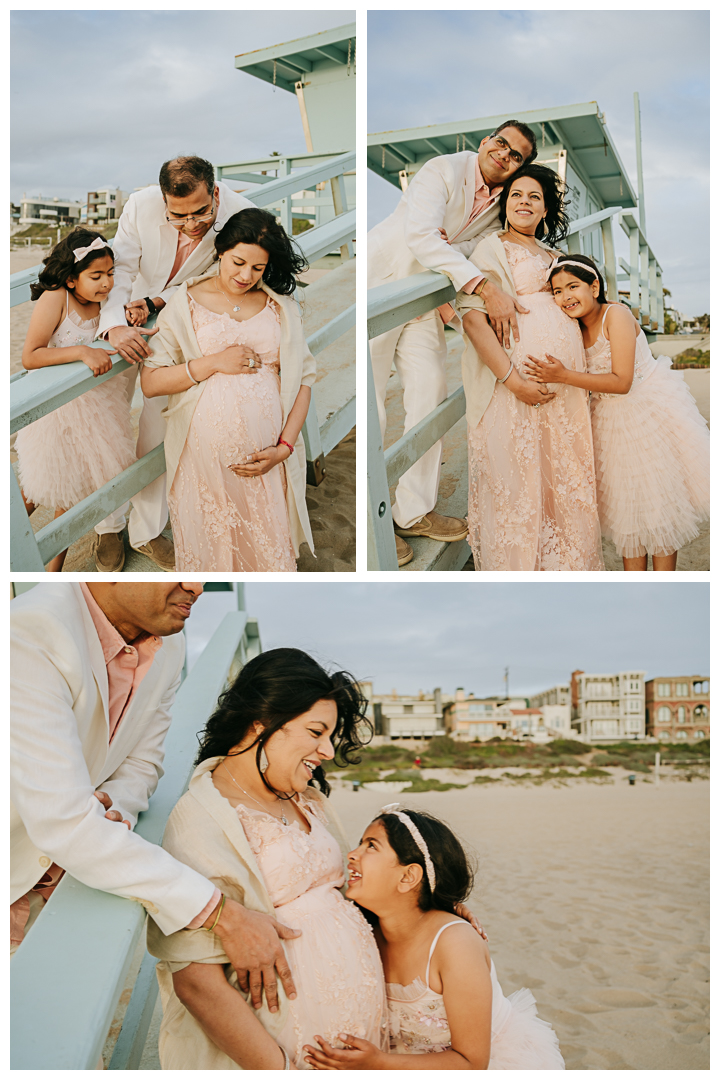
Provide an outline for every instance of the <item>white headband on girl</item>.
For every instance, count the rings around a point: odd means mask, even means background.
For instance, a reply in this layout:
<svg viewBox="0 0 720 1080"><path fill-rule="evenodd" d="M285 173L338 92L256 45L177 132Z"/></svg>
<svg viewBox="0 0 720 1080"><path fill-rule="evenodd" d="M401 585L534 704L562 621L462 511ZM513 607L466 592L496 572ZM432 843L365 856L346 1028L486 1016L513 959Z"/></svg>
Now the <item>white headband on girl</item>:
<svg viewBox="0 0 720 1080"><path fill-rule="evenodd" d="M398 809L400 803L393 803L381 808L381 813L386 814L392 814L397 817L406 825L423 856L428 879L432 893L435 889L435 870L426 843L419 830L415 824L408 815Z"/></svg>
<svg viewBox="0 0 720 1080"><path fill-rule="evenodd" d="M573 266L581 268L590 272L595 278L599 280L599 276L595 268L585 263L556 257L551 264L547 271L546 277L546 281L550 281L550 275L558 268L563 269L568 266Z"/></svg>
<svg viewBox="0 0 720 1080"><path fill-rule="evenodd" d="M104 247L110 247L110 244L104 239L97 236L89 246L76 248L73 252L75 261L80 261L92 251L101 249Z"/></svg>

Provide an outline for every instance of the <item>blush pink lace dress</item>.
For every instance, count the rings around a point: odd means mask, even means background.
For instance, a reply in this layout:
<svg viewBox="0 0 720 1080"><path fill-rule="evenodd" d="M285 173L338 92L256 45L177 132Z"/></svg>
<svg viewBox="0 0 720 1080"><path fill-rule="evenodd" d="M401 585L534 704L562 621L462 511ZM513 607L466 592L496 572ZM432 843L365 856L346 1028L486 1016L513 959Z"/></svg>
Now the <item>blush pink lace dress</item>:
<svg viewBox="0 0 720 1080"><path fill-rule="evenodd" d="M524 988L505 998L497 978L494 962L491 962L492 1020L491 1050L488 1070L561 1070L565 1068L557 1037L550 1024L538 1017L535 1000L530 990ZM449 922L438 931L430 948L425 978L418 977L408 986L389 983L386 988L387 992L390 1038L390 1053L409 1054L424 1054L452 1049L449 1024L442 995L433 991L428 984L431 959L440 934L456 922Z"/></svg>
<svg viewBox="0 0 720 1080"><path fill-rule="evenodd" d="M505 386L497 382L491 402L477 427L468 433L469 453L469 541L478 571L604 571L596 497L591 425L586 391L574 387L550 385L558 397L537 409L519 401ZM520 338L511 357L519 374L525 379L524 361L529 354L542 359L548 353L557 357L570 369L585 371L584 349L578 325L558 308L546 286L545 274L552 257L541 250L536 256L520 245L504 243L516 290L528 314L518 314Z"/></svg>
<svg viewBox="0 0 720 1080"><path fill-rule="evenodd" d="M386 1008L382 964L370 925L356 907L339 892L345 880L341 850L327 828L322 806L301 794L297 804L312 828L308 835L296 823L286 826L268 813L237 805L238 816L256 858L280 923L302 930L302 936L283 943L299 996L289 1003L289 1017L279 1041L298 1069L309 1069L302 1052L303 1044L313 1044L317 1033L340 1048L339 1033L349 1033L387 1049Z"/></svg>
<svg viewBox="0 0 720 1080"><path fill-rule="evenodd" d="M89 496L133 463L136 459L126 381L122 374L107 380L19 431L16 438L20 483L26 497L37 505L67 510ZM47 348L61 348L79 344L90 344L96 337L100 317L84 321L70 308L68 296L65 317L49 339Z"/></svg>
<svg viewBox="0 0 720 1080"><path fill-rule="evenodd" d="M621 555L630 558L646 554L669 555L699 535L699 525L709 518L709 432L680 371L672 371L669 357L653 358L644 332L637 334L633 384L627 395L591 393L591 410L597 477L598 503L602 533L612 539ZM589 373L602 374L612 371L610 343L605 334L605 320L611 305L607 306L597 340L586 352Z"/></svg>
<svg viewBox="0 0 720 1080"><path fill-rule="evenodd" d="M297 568L291 538L286 496L286 475L282 464L260 477L244 478L236 476L227 466L244 462L249 455L276 444L283 427L279 372L280 318L275 304L269 298L264 308L252 318L239 323L228 315L214 313L188 296L193 325L203 356L218 353L232 344L248 344L260 357L262 365L256 373L237 375L213 374L208 380L195 410L168 499L178 571L295 572Z"/></svg>

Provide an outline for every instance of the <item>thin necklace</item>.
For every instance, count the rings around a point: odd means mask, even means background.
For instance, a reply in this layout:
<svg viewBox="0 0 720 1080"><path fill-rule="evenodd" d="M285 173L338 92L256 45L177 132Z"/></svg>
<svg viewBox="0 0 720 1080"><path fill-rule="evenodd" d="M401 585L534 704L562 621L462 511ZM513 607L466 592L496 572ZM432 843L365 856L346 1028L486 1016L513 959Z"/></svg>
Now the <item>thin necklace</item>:
<svg viewBox="0 0 720 1080"><path fill-rule="evenodd" d="M234 784L248 797L263 809L265 813L269 813L260 802L238 784L223 762L222 763L223 767ZM285 814L282 810L280 819L285 826L289 826L290 822L286 818Z"/></svg>
<svg viewBox="0 0 720 1080"><path fill-rule="evenodd" d="M228 304L232 306L232 312L240 312L241 308L240 304L233 306L231 302L222 289L219 284L219 279L220 278L216 279L217 286L219 290L225 298ZM246 297L241 297L241 300L245 298Z"/></svg>

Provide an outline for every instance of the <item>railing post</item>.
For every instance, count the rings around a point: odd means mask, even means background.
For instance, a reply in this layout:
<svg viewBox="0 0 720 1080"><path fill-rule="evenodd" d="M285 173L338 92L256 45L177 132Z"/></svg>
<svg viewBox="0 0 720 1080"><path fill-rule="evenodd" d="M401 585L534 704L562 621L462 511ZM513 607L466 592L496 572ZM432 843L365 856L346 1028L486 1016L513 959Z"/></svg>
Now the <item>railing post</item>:
<svg viewBox="0 0 720 1080"><path fill-rule="evenodd" d="M15 472L11 463L10 468L10 539L11 569L15 571L40 572L45 572L45 568L24 503Z"/></svg>
<svg viewBox="0 0 720 1080"><path fill-rule="evenodd" d="M630 301L632 313L636 319L640 322L640 247L639 230L634 221L626 219L629 227L630 279Z"/></svg>
<svg viewBox="0 0 720 1080"><path fill-rule="evenodd" d="M342 174L331 178L331 190L335 216L347 212L348 207L345 187L344 176ZM341 247L341 260L345 261L354 256L354 248L351 241Z"/></svg>
<svg viewBox="0 0 720 1080"><path fill-rule="evenodd" d="M307 483L313 486L318 486L326 476L326 471L320 431L311 388L311 401L307 416L301 432L306 449L307 467Z"/></svg>
<svg viewBox="0 0 720 1080"><path fill-rule="evenodd" d="M647 244L643 237L640 241L640 299L641 324L645 326L650 324L649 281L649 252Z"/></svg>
<svg viewBox="0 0 720 1080"><path fill-rule="evenodd" d="M616 260L612 224L612 218L606 218L601 223L601 228L602 236L608 299L614 302L618 301L617 275Z"/></svg>
<svg viewBox="0 0 720 1080"><path fill-rule="evenodd" d="M281 224L288 236L292 237L293 233L292 202L292 195L290 194L280 202L280 210ZM290 176L291 171L291 162L288 158L284 158L279 161L278 173L284 177Z"/></svg>
<svg viewBox="0 0 720 1080"><path fill-rule="evenodd" d="M566 241L569 254L583 254L582 246L582 239L581 235L578 231L577 233L573 233L568 236Z"/></svg>
<svg viewBox="0 0 720 1080"><path fill-rule="evenodd" d="M397 570L398 566L390 499L384 457L371 359L368 344L367 399L367 415L368 500L367 505L368 522L367 565L369 570Z"/></svg>
<svg viewBox="0 0 720 1080"><path fill-rule="evenodd" d="M649 289L650 323L651 330L658 330L661 318L658 306L657 281L658 276L657 271L657 261L652 255L649 259L648 285Z"/></svg>

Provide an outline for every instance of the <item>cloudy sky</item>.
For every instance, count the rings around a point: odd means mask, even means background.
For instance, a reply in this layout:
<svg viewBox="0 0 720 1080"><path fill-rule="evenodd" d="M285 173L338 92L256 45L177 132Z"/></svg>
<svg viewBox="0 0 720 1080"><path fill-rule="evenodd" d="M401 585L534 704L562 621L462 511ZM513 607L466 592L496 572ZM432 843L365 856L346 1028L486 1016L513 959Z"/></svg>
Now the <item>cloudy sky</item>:
<svg viewBox="0 0 720 1080"><path fill-rule="evenodd" d="M127 191L156 181L162 161L181 153L196 153L215 163L244 160L278 151L286 154L306 151L296 96L235 69L234 56L346 24L354 19L350 11L61 11L11 11L11 197L17 201L24 192L82 199L99 185L115 185Z"/></svg>
<svg viewBox="0 0 720 1080"><path fill-rule="evenodd" d="M450 11L371 11L368 20L368 129L375 132L593 101L604 111L608 128L630 178L636 186L633 92L639 92L641 104L647 235L663 270L663 283L673 293L673 302L688 315L709 312L708 218L709 172L709 11L677 11ZM369 228L388 214L398 202L399 190L370 172L368 180ZM624 256L627 243L624 233L616 227L616 248Z"/></svg>
<svg viewBox="0 0 720 1080"><path fill-rule="evenodd" d="M482 584L438 583L291 583L246 584L247 610L258 619L263 647L293 646L306 649L324 663L349 669L357 677L372 680L377 692L431 690L437 685L449 693L459 686L480 696L504 693L503 670L509 665L511 693L527 695L566 681L574 668L602 673L637 668L647 671L647 678L665 674L707 674L709 670L707 584L563 583ZM189 659L192 663L226 611L235 609L234 596L217 593L202 596L188 623Z"/></svg>

